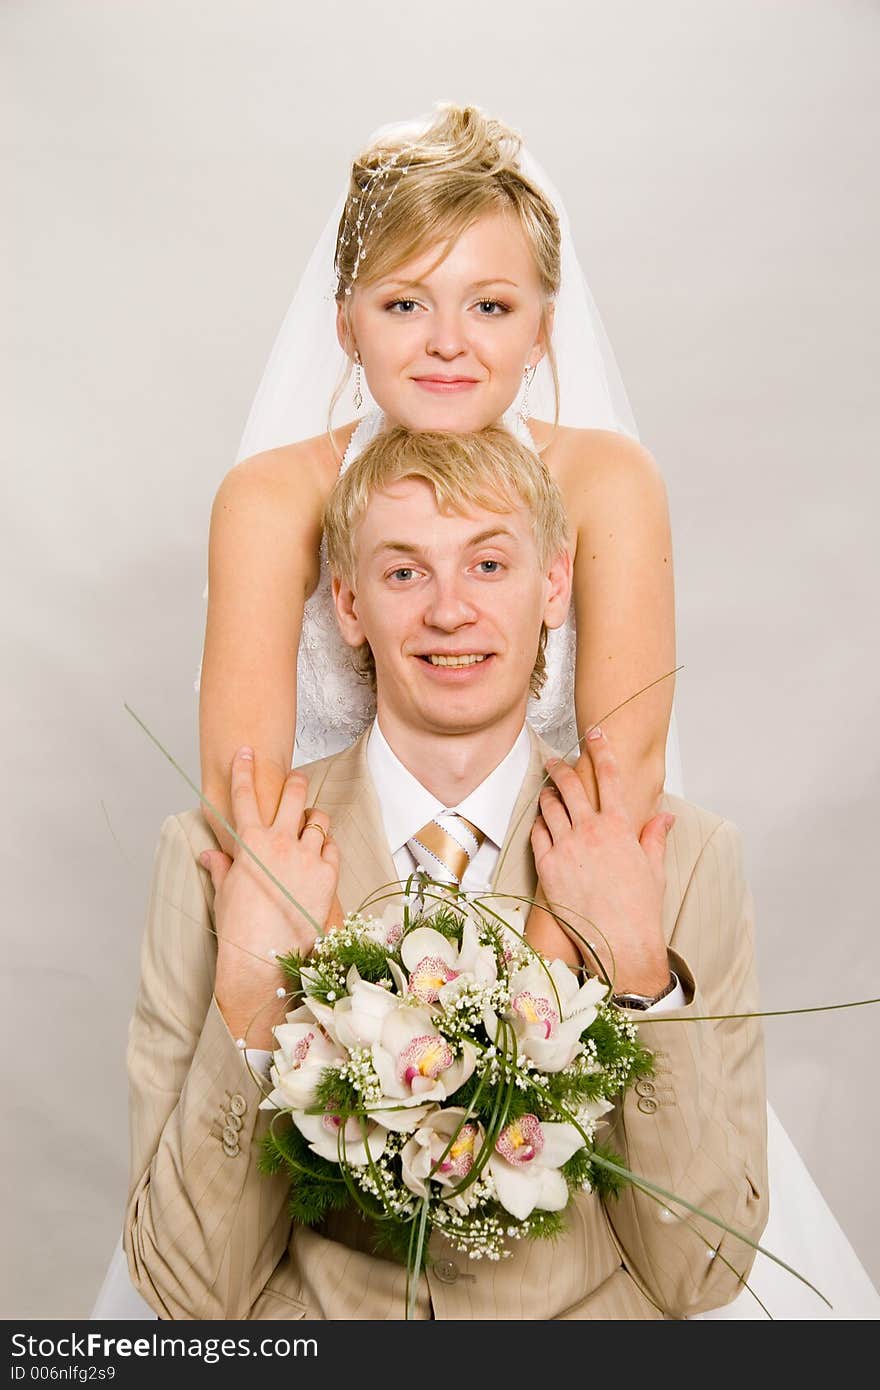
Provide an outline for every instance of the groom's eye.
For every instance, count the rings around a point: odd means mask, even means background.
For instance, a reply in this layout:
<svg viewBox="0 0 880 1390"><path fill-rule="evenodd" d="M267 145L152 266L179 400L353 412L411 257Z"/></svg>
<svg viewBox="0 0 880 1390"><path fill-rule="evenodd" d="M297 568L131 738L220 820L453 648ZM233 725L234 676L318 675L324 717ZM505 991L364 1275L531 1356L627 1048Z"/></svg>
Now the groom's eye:
<svg viewBox="0 0 880 1390"><path fill-rule="evenodd" d="M400 567L391 572L390 578L405 582L412 578L415 570L405 567Z"/></svg>
<svg viewBox="0 0 880 1390"><path fill-rule="evenodd" d="M479 562L478 567L483 573L490 574L494 574L500 572L501 568L501 561L494 559L488 559Z"/></svg>

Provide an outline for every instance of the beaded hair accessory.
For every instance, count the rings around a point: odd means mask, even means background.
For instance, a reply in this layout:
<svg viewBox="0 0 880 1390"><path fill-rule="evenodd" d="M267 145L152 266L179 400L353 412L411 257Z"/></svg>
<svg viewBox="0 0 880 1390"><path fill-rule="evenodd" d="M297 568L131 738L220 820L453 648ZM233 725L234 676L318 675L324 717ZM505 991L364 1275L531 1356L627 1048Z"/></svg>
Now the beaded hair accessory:
<svg viewBox="0 0 880 1390"><path fill-rule="evenodd" d="M407 145L376 166L361 190L357 205L357 212L353 221L350 212L346 218L346 225L340 240L340 251L355 240L357 246L351 279L353 284L357 279L360 265L364 258L366 243L391 201L402 176L409 171L409 163L400 163L416 149L416 145ZM386 186L392 173L398 174L386 191ZM345 289L345 295L350 296L353 288L350 284Z"/></svg>

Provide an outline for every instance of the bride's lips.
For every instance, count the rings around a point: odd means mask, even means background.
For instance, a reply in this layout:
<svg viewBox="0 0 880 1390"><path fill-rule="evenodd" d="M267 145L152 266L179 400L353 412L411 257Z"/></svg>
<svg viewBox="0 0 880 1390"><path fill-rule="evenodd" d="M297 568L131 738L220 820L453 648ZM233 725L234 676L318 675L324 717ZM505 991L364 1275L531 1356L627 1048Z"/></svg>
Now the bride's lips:
<svg viewBox="0 0 880 1390"><path fill-rule="evenodd" d="M476 379L464 377L435 375L418 377L413 378L416 385L425 390L438 394L454 394L469 390L479 383Z"/></svg>

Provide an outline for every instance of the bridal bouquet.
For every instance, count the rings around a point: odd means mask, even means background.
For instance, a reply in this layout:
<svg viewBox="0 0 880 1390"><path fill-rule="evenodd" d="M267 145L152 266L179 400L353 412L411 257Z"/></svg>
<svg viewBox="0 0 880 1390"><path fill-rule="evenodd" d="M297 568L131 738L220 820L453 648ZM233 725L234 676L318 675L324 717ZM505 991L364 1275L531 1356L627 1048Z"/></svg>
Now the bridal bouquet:
<svg viewBox="0 0 880 1390"><path fill-rule="evenodd" d="M652 1071L652 1054L639 1043L635 1024L606 1000L607 985L593 978L584 983L561 961L548 962L524 941L522 913L492 898L467 898L433 887L418 906L388 906L379 918L356 913L318 940L307 962L294 955L283 960L297 1006L277 1028L271 1091L262 1106L276 1111L260 1163L267 1173L288 1169L291 1181L290 1212L296 1222L315 1224L331 1209L350 1206L374 1221L379 1240L405 1260L411 1275L424 1267L432 1228L470 1257L496 1260L509 1254L508 1239L547 1237L559 1233L571 1195L581 1189L608 1193L621 1185L619 1174L593 1160L614 1155L594 1142L596 1126L628 1084Z"/></svg>

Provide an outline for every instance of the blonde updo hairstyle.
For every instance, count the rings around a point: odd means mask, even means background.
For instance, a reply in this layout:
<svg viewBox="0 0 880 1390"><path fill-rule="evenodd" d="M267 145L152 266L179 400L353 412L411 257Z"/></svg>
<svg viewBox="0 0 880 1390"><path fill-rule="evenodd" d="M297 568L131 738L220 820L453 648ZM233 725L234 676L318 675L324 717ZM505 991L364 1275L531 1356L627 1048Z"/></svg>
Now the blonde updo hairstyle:
<svg viewBox="0 0 880 1390"><path fill-rule="evenodd" d="M554 207L541 190L520 172L516 162L522 143L520 135L475 107L440 103L430 124L422 133L374 141L352 164L349 194L338 231L334 264L337 276L336 298L350 331L349 303L355 286L372 283L434 246L440 247L439 263L460 235L482 215L510 212L518 219L533 255L544 299L541 322L555 394L554 429L559 415L559 380L550 331L550 310L560 285L560 226ZM330 417L351 375L351 360L330 404ZM371 220L362 245L357 232L358 218Z"/></svg>

